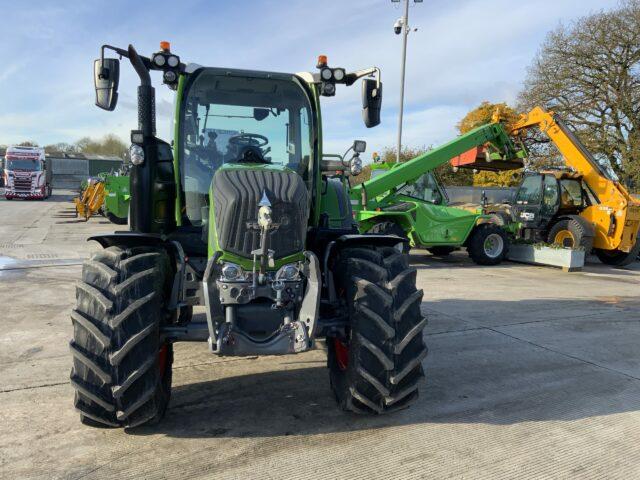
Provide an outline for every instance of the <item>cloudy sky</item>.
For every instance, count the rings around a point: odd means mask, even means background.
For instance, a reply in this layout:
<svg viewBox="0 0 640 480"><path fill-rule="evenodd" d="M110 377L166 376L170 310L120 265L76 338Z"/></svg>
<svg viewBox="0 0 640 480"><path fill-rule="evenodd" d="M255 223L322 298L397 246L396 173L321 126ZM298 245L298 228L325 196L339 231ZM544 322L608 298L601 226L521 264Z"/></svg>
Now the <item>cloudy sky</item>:
<svg viewBox="0 0 640 480"><path fill-rule="evenodd" d="M2 15L2 38L0 80L0 145L31 139L42 144L74 141L84 136L99 136L113 132L127 140L129 129L136 127L135 94L136 78L127 64L122 67L119 108L114 112L105 112L93 106L92 62L103 42L124 47L132 42L141 53L149 54L157 49L159 40L169 40L183 61L215 66L293 72L313 69L318 54L327 54L331 65L355 69L375 65L381 68L384 87L382 125L368 131L361 122L359 88L340 87L337 96L324 100L325 150L342 151L355 137L369 141L368 152L395 145L398 109L401 37L393 34L392 25L401 14L400 5L389 0L188 0L174 1L74 0L0 0ZM547 31L593 11L614 8L618 0L426 0L410 8L410 25L418 30L409 36L404 143L411 146L436 145L455 136L455 125L466 112L484 100L514 102L528 67ZM158 129L161 136L168 139L172 94L154 77L158 87Z"/></svg>

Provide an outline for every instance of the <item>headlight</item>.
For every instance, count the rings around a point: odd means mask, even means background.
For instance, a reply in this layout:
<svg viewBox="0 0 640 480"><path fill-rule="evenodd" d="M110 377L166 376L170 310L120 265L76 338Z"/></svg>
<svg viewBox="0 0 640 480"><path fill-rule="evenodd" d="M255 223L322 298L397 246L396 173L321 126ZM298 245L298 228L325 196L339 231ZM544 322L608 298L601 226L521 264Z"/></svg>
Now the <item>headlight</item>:
<svg viewBox="0 0 640 480"><path fill-rule="evenodd" d="M321 78L326 81L331 79L333 75L333 73L331 69L329 68L323 68L320 73Z"/></svg>
<svg viewBox="0 0 640 480"><path fill-rule="evenodd" d="M239 265L232 263L224 263L221 272L221 280L230 282L237 281L241 281L245 279L245 274L243 270Z"/></svg>
<svg viewBox="0 0 640 480"><path fill-rule="evenodd" d="M145 157L144 156L144 151L142 147L136 144L132 144L130 148L130 157L132 165L143 165Z"/></svg>
<svg viewBox="0 0 640 480"><path fill-rule="evenodd" d="M289 281L293 281L298 279L299 275L299 271L298 264L286 264L277 271L276 276L276 280Z"/></svg>
<svg viewBox="0 0 640 480"><path fill-rule="evenodd" d="M177 56L172 55L168 57L167 62L168 66L174 68L178 66L179 62L179 60Z"/></svg>
<svg viewBox="0 0 640 480"><path fill-rule="evenodd" d="M164 56L164 55L159 54L154 56L153 61L157 66L161 67L165 64L166 60Z"/></svg>
<svg viewBox="0 0 640 480"><path fill-rule="evenodd" d="M351 159L350 166L350 171L351 175L355 176L359 175L362 171L362 160L358 157Z"/></svg>
<svg viewBox="0 0 640 480"><path fill-rule="evenodd" d="M341 68L337 68L333 70L333 74L334 78L337 82L339 82L343 81L346 75L346 73L344 69Z"/></svg>
<svg viewBox="0 0 640 480"><path fill-rule="evenodd" d="M163 78L166 83L173 83L177 80L177 76L175 72L171 71L165 71L163 75Z"/></svg>

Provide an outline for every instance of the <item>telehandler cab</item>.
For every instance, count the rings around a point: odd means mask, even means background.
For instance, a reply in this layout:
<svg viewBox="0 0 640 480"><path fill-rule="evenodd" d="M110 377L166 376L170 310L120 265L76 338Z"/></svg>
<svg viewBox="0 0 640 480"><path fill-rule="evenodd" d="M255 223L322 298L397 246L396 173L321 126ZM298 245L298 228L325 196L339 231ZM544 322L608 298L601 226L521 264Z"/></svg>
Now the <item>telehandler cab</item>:
<svg viewBox="0 0 640 480"><path fill-rule="evenodd" d="M424 376L421 363L427 352L421 333L426 323L419 309L424 292L416 289L416 274L402 250L402 240L396 236L359 235L348 210L348 193L340 179L323 177L322 172L334 170L336 159L323 159L320 96L333 96L338 84L351 85L363 76L363 119L368 128L379 124L382 88L377 67L353 72L329 67L325 56L319 58L317 73L289 74L184 65L164 41L160 50L146 59L130 45L127 50L105 45L94 67L97 106L109 111L116 107L120 60L103 56L106 49L128 59L140 78L138 90L138 129L131 132L130 231L91 237L104 247L85 263L77 290L77 304L71 314L74 327L71 381L82 423L97 426L131 427L160 420L166 409L171 391L172 343L179 341L206 341L212 353L225 356L294 354L314 348L317 338L326 338L330 384L341 408L354 412L379 414L406 407L417 397L418 381ZM156 137L154 99L150 70L162 71L163 82L176 93L173 145ZM192 308L204 305L206 322L193 322ZM357 172L358 163L340 157L340 163Z"/></svg>

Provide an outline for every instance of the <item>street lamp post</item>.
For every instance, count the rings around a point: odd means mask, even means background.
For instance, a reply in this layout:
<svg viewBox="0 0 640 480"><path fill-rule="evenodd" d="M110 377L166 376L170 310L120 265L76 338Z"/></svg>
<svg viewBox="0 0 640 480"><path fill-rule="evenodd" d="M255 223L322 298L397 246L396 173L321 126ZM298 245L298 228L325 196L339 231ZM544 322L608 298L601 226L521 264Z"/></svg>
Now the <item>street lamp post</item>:
<svg viewBox="0 0 640 480"><path fill-rule="evenodd" d="M394 30L396 34L403 34L403 40L402 56L401 69L400 97L399 112L398 133L397 142L397 151L396 160L399 164L401 155L402 141L403 118L404 102L404 88L405 80L406 62L407 40L410 29L408 22L409 10L409 0L404 0L404 13L403 17L399 18L394 25ZM414 3L422 3L422 0L414 0ZM400 2L400 0L392 0L392 2L396 3Z"/></svg>

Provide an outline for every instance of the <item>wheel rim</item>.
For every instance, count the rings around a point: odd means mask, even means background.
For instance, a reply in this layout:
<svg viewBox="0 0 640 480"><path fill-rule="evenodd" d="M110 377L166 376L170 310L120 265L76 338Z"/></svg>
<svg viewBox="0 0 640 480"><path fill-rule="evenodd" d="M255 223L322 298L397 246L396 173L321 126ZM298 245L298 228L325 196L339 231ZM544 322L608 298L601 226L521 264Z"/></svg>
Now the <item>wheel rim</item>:
<svg viewBox="0 0 640 480"><path fill-rule="evenodd" d="M334 338L334 347L337 365L342 372L348 368L349 360L349 347L338 338Z"/></svg>
<svg viewBox="0 0 640 480"><path fill-rule="evenodd" d="M561 230L555 235L554 240L554 244L560 245L564 247L571 248L575 247L575 239L572 233L568 230Z"/></svg>
<svg viewBox="0 0 640 480"><path fill-rule="evenodd" d="M498 234L495 233L488 235L484 242L484 252L487 257L492 258L496 258L500 256L504 248L504 239Z"/></svg>

